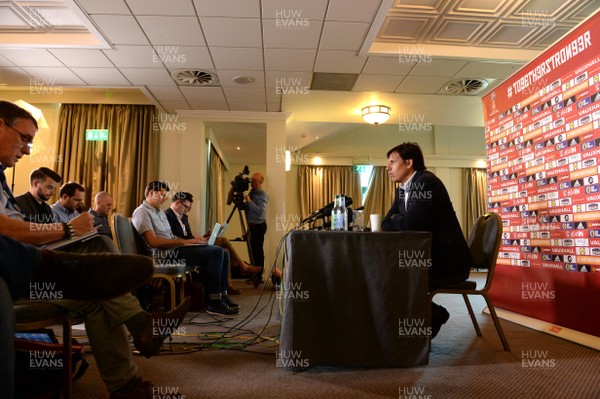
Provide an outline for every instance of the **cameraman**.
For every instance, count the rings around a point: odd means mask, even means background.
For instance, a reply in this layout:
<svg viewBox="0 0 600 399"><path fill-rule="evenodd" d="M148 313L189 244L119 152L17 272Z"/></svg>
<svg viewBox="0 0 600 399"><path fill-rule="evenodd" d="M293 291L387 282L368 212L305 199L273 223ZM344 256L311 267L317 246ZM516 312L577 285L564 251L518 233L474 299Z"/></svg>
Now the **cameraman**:
<svg viewBox="0 0 600 399"><path fill-rule="evenodd" d="M245 207L250 233L250 243L253 257L254 265L261 267L264 271L264 252L263 248L264 238L267 230L266 217L266 209L268 201L268 197L262 187L264 180L264 176L257 172L251 176L251 189L249 193L244 195ZM262 280L262 270L257 276Z"/></svg>

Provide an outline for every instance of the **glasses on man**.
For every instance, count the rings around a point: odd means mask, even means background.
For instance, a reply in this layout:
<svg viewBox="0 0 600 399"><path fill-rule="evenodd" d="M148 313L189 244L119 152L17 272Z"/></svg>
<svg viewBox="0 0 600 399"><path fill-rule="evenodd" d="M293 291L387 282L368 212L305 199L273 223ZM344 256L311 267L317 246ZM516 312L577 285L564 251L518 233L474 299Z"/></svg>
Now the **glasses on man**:
<svg viewBox="0 0 600 399"><path fill-rule="evenodd" d="M186 211L189 211L191 209L191 205L188 205L183 202L180 202L182 206L183 206Z"/></svg>
<svg viewBox="0 0 600 399"><path fill-rule="evenodd" d="M19 134L24 145L25 145L31 150L33 146L33 138L30 137L22 133L18 130L12 126L12 125L5 121L4 123L10 128L12 129Z"/></svg>

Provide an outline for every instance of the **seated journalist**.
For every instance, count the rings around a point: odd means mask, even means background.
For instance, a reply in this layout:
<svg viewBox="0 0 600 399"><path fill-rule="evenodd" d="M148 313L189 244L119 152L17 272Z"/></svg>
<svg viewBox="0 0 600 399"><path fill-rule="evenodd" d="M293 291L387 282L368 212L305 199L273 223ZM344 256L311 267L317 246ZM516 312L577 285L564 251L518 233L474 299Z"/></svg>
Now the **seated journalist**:
<svg viewBox="0 0 600 399"><path fill-rule="evenodd" d="M455 213L447 191L441 180L431 172L427 171L421 149L416 143L403 143L388 151L387 173L393 181L400 184L393 204L382 223L383 231L426 231L432 233L432 262L429 274L429 291L466 280L473 264L471 254ZM432 302L432 338L436 336L442 326L449 318L449 314L445 308Z"/></svg>

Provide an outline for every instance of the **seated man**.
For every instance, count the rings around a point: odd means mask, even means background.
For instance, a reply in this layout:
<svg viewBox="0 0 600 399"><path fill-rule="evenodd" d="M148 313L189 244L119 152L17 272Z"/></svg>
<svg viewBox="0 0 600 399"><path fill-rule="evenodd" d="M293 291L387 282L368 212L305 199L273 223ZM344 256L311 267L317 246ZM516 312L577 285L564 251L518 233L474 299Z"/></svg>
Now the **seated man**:
<svg viewBox="0 0 600 399"><path fill-rule="evenodd" d="M133 362L125 326L134 338L134 344L143 356L149 357L159 351L167 334L155 335L153 326L157 324L177 328L183 319L190 304L189 298L170 313L146 313L130 293L109 300L101 301L86 301L62 300L55 303L71 312L81 314L85 320L86 329L95 357L98 368L112 399L123 398L152 398L151 384L137 376L137 365ZM0 192L0 234L25 243L40 245L79 235L84 235L92 230L92 216L85 212L67 222L41 225L24 221L25 216L21 211L8 185L4 169L15 165L21 157L30 153L30 146L37 132L37 122L28 112L9 102L0 101L0 183L3 188ZM107 237L99 236L92 239L66 246L63 250L78 252L110 252L113 244ZM104 272L103 256L88 256L90 266ZM110 277L115 274L99 274Z"/></svg>
<svg viewBox="0 0 600 399"><path fill-rule="evenodd" d="M227 278L229 266L228 252L219 247L206 245L207 239L203 238L180 239L173 234L164 211L159 208L167 200L169 188L168 183L161 181L150 181L145 190L145 201L133 212L132 223L138 232L152 249L155 259L171 262L180 261L187 265L202 266L205 277L205 284L209 299L207 309L207 313L222 315L230 315L239 313L240 307L230 299L227 293Z"/></svg>
<svg viewBox="0 0 600 399"><path fill-rule="evenodd" d="M102 191L95 194L94 200L93 207L89 209L89 213L94 217L94 228L101 234L105 235L111 239L112 239L112 234L108 219L108 215L113 205L113 200L111 195L106 192Z"/></svg>
<svg viewBox="0 0 600 399"><path fill-rule="evenodd" d="M172 202L169 208L165 212L172 231L175 236L185 239L190 239L194 238L188 219L187 213L192 209L193 202L193 198L192 194L185 192L177 192L172 197ZM229 252L230 262L230 269L228 275L228 294L237 294L241 293L231 285L231 268L239 268L241 273L249 274L262 272L262 268L249 265L241 259L227 238L223 237L218 237L214 244L225 249ZM210 230L202 237L210 238Z"/></svg>
<svg viewBox="0 0 600 399"><path fill-rule="evenodd" d="M30 187L29 191L15 198L22 211L26 216L26 221L37 223L53 223L57 222L50 206L46 203L54 194L56 188L62 179L60 175L50 169L45 167L41 167L33 171L30 176Z"/></svg>
<svg viewBox="0 0 600 399"><path fill-rule="evenodd" d="M427 231L432 233L431 265L429 276L430 291L466 280L473 264L470 251L458 221L447 191L441 180L431 172L427 171L421 149L416 143L403 143L391 149L387 154L388 159L387 168L388 174L393 181L400 184L394 203L382 223L383 231ZM449 318L449 314L445 308L432 302L432 338L436 336L442 326Z"/></svg>
<svg viewBox="0 0 600 399"><path fill-rule="evenodd" d="M80 215L79 209L83 202L85 189L82 185L73 181L71 181L61 186L59 193L59 198L51 207L57 221L63 223L67 222Z"/></svg>

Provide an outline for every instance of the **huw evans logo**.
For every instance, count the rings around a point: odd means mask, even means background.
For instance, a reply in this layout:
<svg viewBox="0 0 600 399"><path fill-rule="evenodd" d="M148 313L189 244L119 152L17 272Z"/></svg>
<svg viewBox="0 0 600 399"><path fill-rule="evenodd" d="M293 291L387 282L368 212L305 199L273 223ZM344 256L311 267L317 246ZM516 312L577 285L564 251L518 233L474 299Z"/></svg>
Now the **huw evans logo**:
<svg viewBox="0 0 600 399"><path fill-rule="evenodd" d="M63 359L56 352L52 351L43 350L41 351L29 351L29 365L30 369L43 370L51 370L62 369L63 365Z"/></svg>
<svg viewBox="0 0 600 399"><path fill-rule="evenodd" d="M427 268L431 267L432 263L431 259L428 257L426 257L426 250L399 250L399 255L398 264L400 269L407 268Z"/></svg>
<svg viewBox="0 0 600 399"><path fill-rule="evenodd" d="M536 350L522 350L522 368L536 368L540 369L547 368L554 368L556 365L556 360L548 358L548 351Z"/></svg>
<svg viewBox="0 0 600 399"><path fill-rule="evenodd" d="M399 321L399 337L427 337L432 335L432 328L425 325L425 318L400 318Z"/></svg>
<svg viewBox="0 0 600 399"><path fill-rule="evenodd" d="M522 300L529 301L554 301L556 294L554 290L549 289L549 282L521 282L521 296Z"/></svg>
<svg viewBox="0 0 600 399"><path fill-rule="evenodd" d="M276 367L281 368L306 368L310 367L309 359L303 358L301 350L296 351L290 350L276 350Z"/></svg>
<svg viewBox="0 0 600 399"><path fill-rule="evenodd" d="M275 21L275 26L278 28L307 28L310 26L310 22L308 18L302 17L302 10L294 9L287 10L276 10L275 13L276 20Z"/></svg>
<svg viewBox="0 0 600 399"><path fill-rule="evenodd" d="M276 293L277 299L299 301L306 301L310 299L310 294L308 290L302 290L302 282L285 282L281 285L281 289Z"/></svg>
<svg viewBox="0 0 600 399"><path fill-rule="evenodd" d="M432 395L425 393L425 387L399 387L399 399L432 399Z"/></svg>
<svg viewBox="0 0 600 399"><path fill-rule="evenodd" d="M56 286L56 282L31 282L29 286L29 299L35 301L59 300L63 299L63 294L62 290L57 290Z"/></svg>

